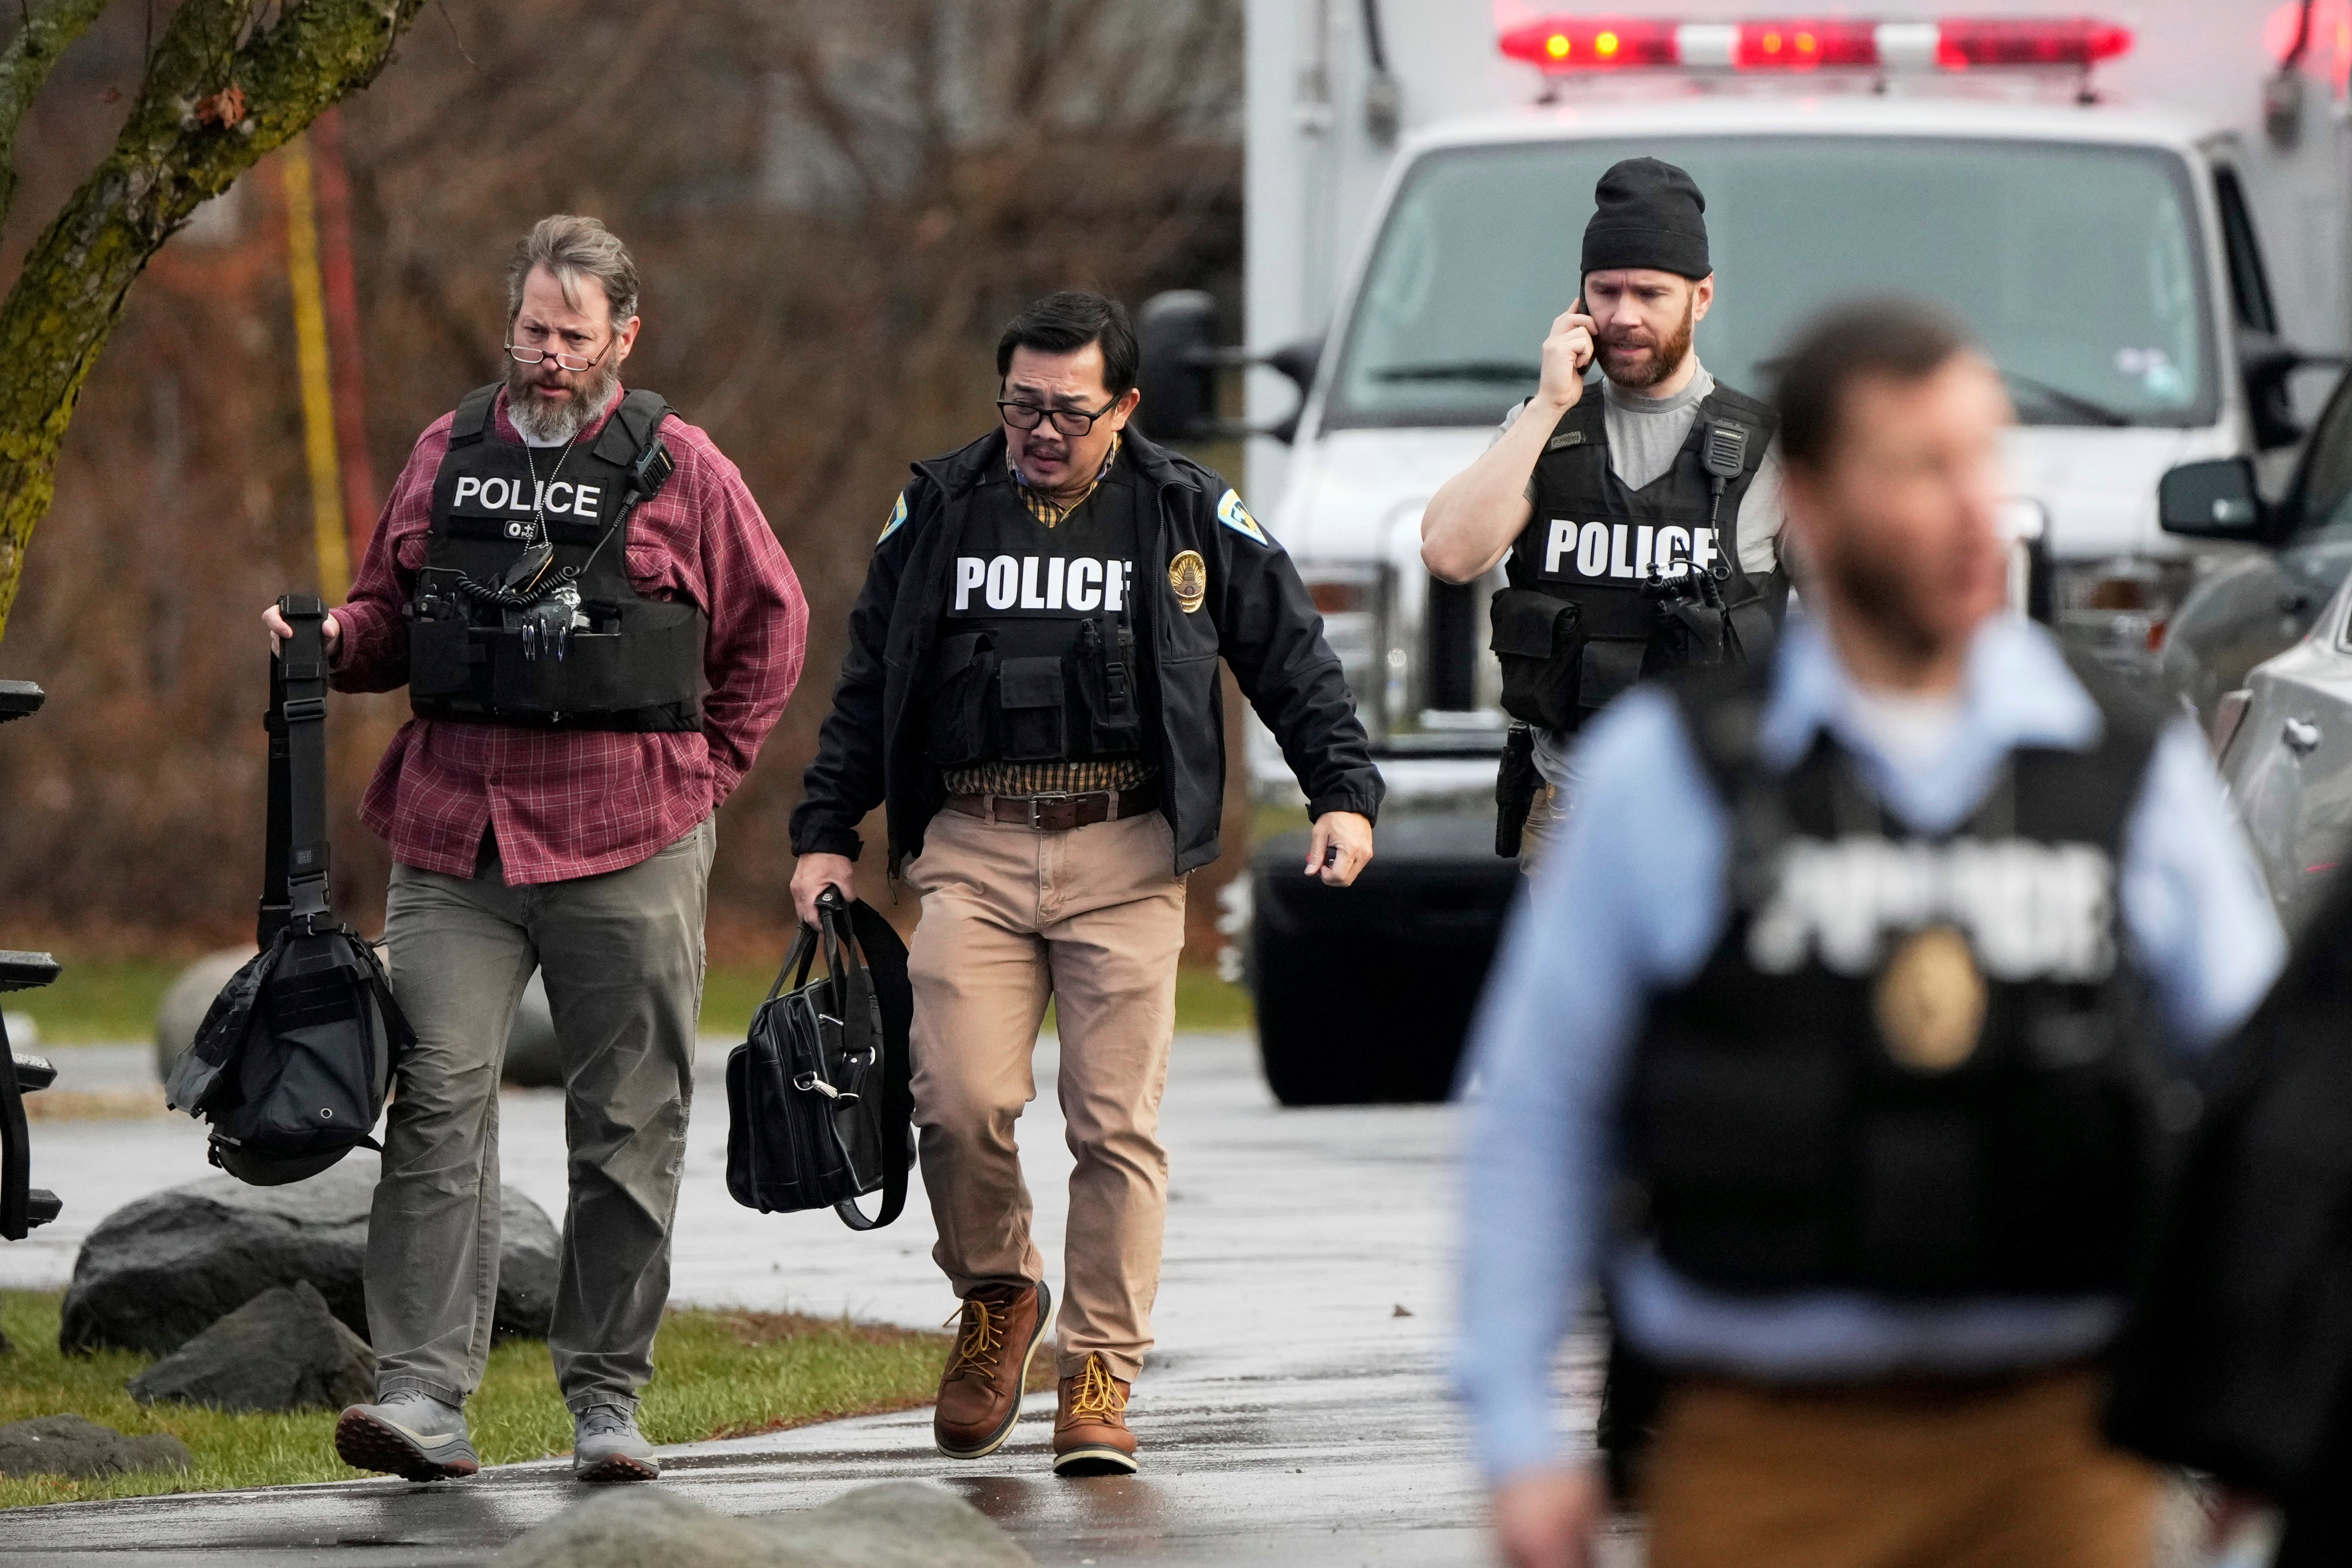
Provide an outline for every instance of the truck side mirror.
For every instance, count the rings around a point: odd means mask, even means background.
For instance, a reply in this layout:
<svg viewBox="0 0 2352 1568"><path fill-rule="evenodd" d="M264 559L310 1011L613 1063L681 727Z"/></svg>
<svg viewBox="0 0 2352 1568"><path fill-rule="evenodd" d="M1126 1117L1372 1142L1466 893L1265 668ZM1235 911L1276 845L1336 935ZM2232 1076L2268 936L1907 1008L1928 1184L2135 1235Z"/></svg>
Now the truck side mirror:
<svg viewBox="0 0 2352 1568"><path fill-rule="evenodd" d="M1138 376L1142 396L1135 419L1150 440L1164 443L1201 438L1213 432L1215 377L1219 358L1211 336L1215 304L1207 291L1165 290L1146 300L1136 316L1141 360Z"/></svg>
<svg viewBox="0 0 2352 1568"><path fill-rule="evenodd" d="M1141 358L1138 379L1143 396L1135 419L1145 437L1159 442L1213 439L1261 434L1286 443L1292 440L1319 363L1324 341L1320 336L1300 339L1261 356L1239 348L1219 347L1213 342L1213 298L1202 290L1168 290L1149 298L1135 316ZM1216 375L1221 367L1265 364L1285 374L1299 388L1299 405L1282 420L1259 429L1216 416Z"/></svg>
<svg viewBox="0 0 2352 1568"><path fill-rule="evenodd" d="M1296 340L1273 351L1261 362L1292 380L1297 390L1299 402L1286 417L1263 433L1286 444L1294 440L1298 424L1316 379L1324 345L1324 338L1318 335Z"/></svg>
<svg viewBox="0 0 2352 1568"><path fill-rule="evenodd" d="M2258 492L2252 461L2245 456L2191 463L2175 467L2162 477L2158 492L2159 521L2165 531L2191 537L2250 541L2260 539L2269 512Z"/></svg>

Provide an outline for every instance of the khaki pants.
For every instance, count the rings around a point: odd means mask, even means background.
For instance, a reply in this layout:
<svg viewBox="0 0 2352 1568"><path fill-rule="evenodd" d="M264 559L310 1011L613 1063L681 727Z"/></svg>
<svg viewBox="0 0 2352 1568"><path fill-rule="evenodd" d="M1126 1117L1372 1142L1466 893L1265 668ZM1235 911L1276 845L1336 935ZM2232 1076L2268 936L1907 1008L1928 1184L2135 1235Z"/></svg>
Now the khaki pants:
<svg viewBox="0 0 2352 1568"><path fill-rule="evenodd" d="M1566 793L1556 785L1544 783L1535 790L1522 829L1519 866L1523 875L1532 875L1564 830L1570 810Z"/></svg>
<svg viewBox="0 0 2352 1568"><path fill-rule="evenodd" d="M534 967L544 973L566 1092L569 1189L550 1343L562 1395L574 1412L599 1402L631 1405L651 1376L650 1347L668 1293L669 1233L685 1148L695 1029L703 975L705 891L716 838L709 819L636 867L572 880L509 889L493 856L469 879L394 865L388 898L386 931L393 990L418 1039L399 1065L371 1223L364 1281L372 1342L379 1357L379 1398L405 1388L459 1404L479 1384L493 1328L500 1250L498 1097L501 1060L515 1006Z"/></svg>
<svg viewBox="0 0 2352 1568"><path fill-rule="evenodd" d="M1059 1099L1076 1168L1071 1177L1063 1294L1057 1322L1058 1376L1076 1375L1089 1352L1101 1353L1118 1378L1134 1381L1149 1346L1165 1218L1167 1163L1157 1125L1173 1032L1174 980L1184 933L1184 883L1172 873L1172 833L1158 813L1053 834L943 811L932 819L908 879L923 896L922 918L911 943L913 1094L922 1172L940 1237L933 1256L961 1298L979 1288L1041 1280L1044 1262L1030 1236L1032 1206L1018 1159L1014 1123L1036 1092L1031 1060L1049 994L1056 1001L1060 1043Z"/></svg>
<svg viewBox="0 0 2352 1568"><path fill-rule="evenodd" d="M1696 1379L1677 1385L1668 1397L1646 1483L1651 1568L2147 1568L2153 1551L2159 1480L2152 1468L2106 1447L2098 1432L2101 1381L2090 1371L2066 1370L1974 1388L1776 1389L1728 1381Z"/></svg>

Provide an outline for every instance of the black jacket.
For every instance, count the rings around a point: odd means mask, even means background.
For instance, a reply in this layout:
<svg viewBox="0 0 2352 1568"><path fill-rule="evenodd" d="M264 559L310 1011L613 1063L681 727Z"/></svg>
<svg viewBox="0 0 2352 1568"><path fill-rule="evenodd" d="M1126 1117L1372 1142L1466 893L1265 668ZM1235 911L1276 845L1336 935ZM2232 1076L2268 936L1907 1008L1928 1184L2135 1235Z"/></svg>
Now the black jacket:
<svg viewBox="0 0 2352 1568"><path fill-rule="evenodd" d="M1172 826L1179 875L1217 858L1225 767L1219 657L1279 743L1307 796L1310 816L1340 809L1375 816L1384 791L1339 661L1323 638L1321 620L1287 552L1264 534L1219 476L1128 430L1122 440L1139 489L1140 541L1133 606L1138 636L1149 647L1156 679L1147 686L1146 751L1161 773L1162 811ZM969 496L983 479L1005 473L1005 441L1000 429L948 456L912 465L913 478L877 547L850 622L850 647L791 828L794 853L858 854L857 825L876 804L886 804L892 868L919 853L928 824L945 801L938 769L927 762L925 695ZM1206 600L1198 613L1183 614L1167 580L1171 561L1190 549L1206 563Z"/></svg>
<svg viewBox="0 0 2352 1568"><path fill-rule="evenodd" d="M2340 877L2268 998L2217 1058L2207 1106L2183 1166L2169 1225L2116 1352L2110 1435L2152 1458L2194 1468L2288 1501L2288 1542L2301 1533L2352 1534L2352 883Z"/></svg>

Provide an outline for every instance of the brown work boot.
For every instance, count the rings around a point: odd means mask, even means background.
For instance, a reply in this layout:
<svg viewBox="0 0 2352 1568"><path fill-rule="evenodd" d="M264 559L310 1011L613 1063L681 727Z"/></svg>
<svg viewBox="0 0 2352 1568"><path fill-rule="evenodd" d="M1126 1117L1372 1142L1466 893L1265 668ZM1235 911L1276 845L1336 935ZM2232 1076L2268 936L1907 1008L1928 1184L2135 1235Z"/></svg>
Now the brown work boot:
<svg viewBox="0 0 2352 1568"><path fill-rule="evenodd" d="M1089 1353L1078 1375L1061 1378L1054 1438L1055 1473L1067 1477L1135 1473L1137 1440L1126 1424L1125 1415L1130 1384L1113 1377L1100 1353Z"/></svg>
<svg viewBox="0 0 2352 1568"><path fill-rule="evenodd" d="M953 1458L977 1458L993 1452L1007 1440L1017 1422L1028 1367L1050 1314L1051 1292L1042 1281L1032 1287L990 1287L963 1300L956 1343L946 1363L934 1415L934 1439L940 1452Z"/></svg>

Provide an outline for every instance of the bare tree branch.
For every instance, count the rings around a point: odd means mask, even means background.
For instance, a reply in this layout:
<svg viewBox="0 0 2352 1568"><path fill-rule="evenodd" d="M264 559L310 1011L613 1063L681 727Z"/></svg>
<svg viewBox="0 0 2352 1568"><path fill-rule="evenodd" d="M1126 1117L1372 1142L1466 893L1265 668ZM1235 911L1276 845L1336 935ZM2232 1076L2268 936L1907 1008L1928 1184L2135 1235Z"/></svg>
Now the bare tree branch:
<svg viewBox="0 0 2352 1568"><path fill-rule="evenodd" d="M257 159L299 132L321 110L373 79L423 0L299 0L238 48L248 18L245 0L184 0L153 50L138 100L110 155L91 173L34 245L0 311L0 362L11 369L0 390L0 634L13 605L30 534L51 501L55 460L81 387L122 312L127 291L152 256L205 200L220 193Z"/></svg>
<svg viewBox="0 0 2352 1568"><path fill-rule="evenodd" d="M14 138L19 123L59 57L107 6L110 0L45 0L24 14L19 30L0 53L0 220L5 220L12 204L17 181L13 165Z"/></svg>

